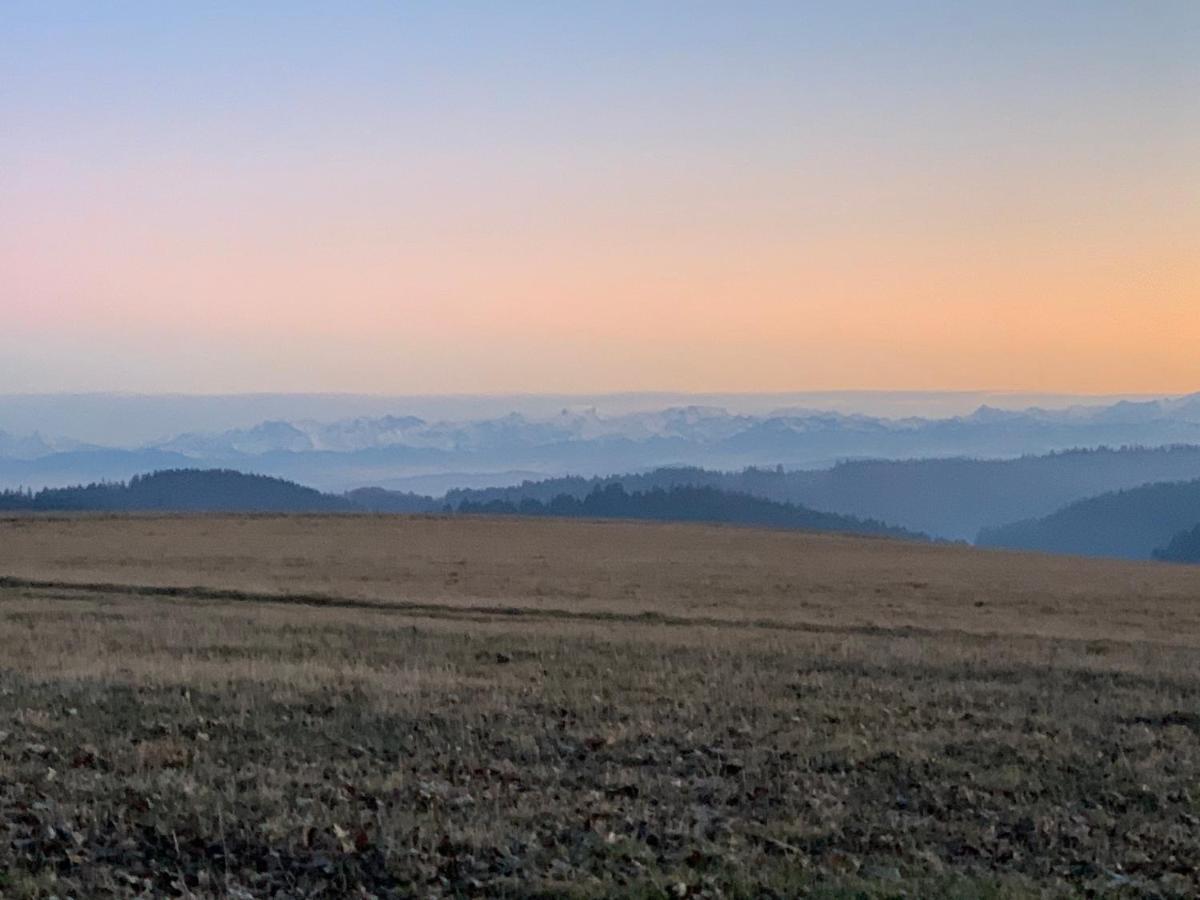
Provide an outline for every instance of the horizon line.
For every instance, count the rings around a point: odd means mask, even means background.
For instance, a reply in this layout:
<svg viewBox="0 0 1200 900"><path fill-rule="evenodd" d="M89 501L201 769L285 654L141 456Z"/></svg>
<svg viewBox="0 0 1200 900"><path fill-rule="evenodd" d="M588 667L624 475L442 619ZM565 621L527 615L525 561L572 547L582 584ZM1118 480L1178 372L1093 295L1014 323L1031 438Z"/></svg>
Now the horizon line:
<svg viewBox="0 0 1200 900"><path fill-rule="evenodd" d="M1200 384L1192 391L1154 391L1108 392L1057 390L1030 390L991 388L965 389L903 388L842 388L748 391L726 390L680 390L658 389L570 392L509 391L397 393L388 392L299 390L293 391L171 391L81 390L0 392L0 399L21 398L251 398L276 397L465 399L490 398L601 398L675 396L684 397L779 397L813 395L868 396L975 396L1113 398L1181 398L1200 392Z"/></svg>

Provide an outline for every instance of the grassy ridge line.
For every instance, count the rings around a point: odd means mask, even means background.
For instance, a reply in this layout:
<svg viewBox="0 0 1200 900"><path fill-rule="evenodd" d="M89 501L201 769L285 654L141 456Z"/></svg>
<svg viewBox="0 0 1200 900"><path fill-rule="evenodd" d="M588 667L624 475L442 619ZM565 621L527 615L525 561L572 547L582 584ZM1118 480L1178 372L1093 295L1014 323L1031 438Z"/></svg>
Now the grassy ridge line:
<svg viewBox="0 0 1200 900"><path fill-rule="evenodd" d="M328 608L360 609L445 619L476 620L499 617L598 622L603 623L778 631L817 634L941 638L952 638L979 643L1018 638L1040 639L1039 634L986 632L951 628L933 628L909 625L890 627L878 625L830 625L818 623L786 622L770 619L728 619L708 616L696 617L665 615L657 612L627 613L510 606L445 604L410 601L379 601L316 593L277 594L198 586L163 586L108 583L83 583L60 580L42 580L0 576L0 589L57 590L96 594L295 605ZM1122 647L1162 643L1154 641L1104 640L1105 646ZM1066 644L1093 645L1097 641L1085 639L1055 638Z"/></svg>

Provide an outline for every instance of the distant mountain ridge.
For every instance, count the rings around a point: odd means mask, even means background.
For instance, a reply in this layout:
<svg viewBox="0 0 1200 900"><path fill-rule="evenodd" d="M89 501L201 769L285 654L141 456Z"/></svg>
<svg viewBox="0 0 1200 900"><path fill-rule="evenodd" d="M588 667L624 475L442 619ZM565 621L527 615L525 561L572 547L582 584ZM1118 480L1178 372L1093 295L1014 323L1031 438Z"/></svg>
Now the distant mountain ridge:
<svg viewBox="0 0 1200 900"><path fill-rule="evenodd" d="M1200 442L1200 394L1172 400L1138 402L1122 401L1109 406L1047 410L1036 407L1018 411L982 406L969 415L946 418L889 418L802 409L780 410L767 414L731 413L721 407L689 406L604 417L592 410L563 410L555 417L534 418L512 412L496 418L458 421L428 421L416 416L361 417L329 423L266 421L252 428L207 435L188 434L146 447L184 453L260 454L280 451L295 452L322 451L346 453L390 447L439 450L447 453L553 446L558 444L615 441L642 443L663 441L705 446L724 454L774 452L805 459L868 455L874 458L975 454L992 458L1044 451L1027 445L1050 444L1049 450L1085 446Z"/></svg>
<svg viewBox="0 0 1200 900"><path fill-rule="evenodd" d="M1053 409L1006 410L982 405L970 414L943 418L887 417L787 407L766 412L741 412L700 404L604 415L593 409L564 409L553 415L505 414L457 420L437 420L403 412L330 421L269 419L249 427L212 432L190 431L147 443L121 447L97 447L62 438L0 434L0 485L56 486L98 479L125 479L139 472L178 466L256 471L336 491L368 486L386 487L420 477L444 479L460 472L463 486L494 482L494 472L532 471L551 477L572 473L588 476L672 466L690 466L728 471L781 464L788 468L825 469L840 461L964 457L1001 460L1075 448L1200 444L1200 396Z"/></svg>
<svg viewBox="0 0 1200 900"><path fill-rule="evenodd" d="M892 419L915 417L933 419L966 416L984 406L1008 410L1110 406L1122 400L1144 401L1160 399L1148 396L1104 397L987 391L847 391L760 393L640 392L593 394L390 395L274 393L209 395L115 393L0 394L0 428L14 434L66 435L86 445L128 448L150 446L184 433L218 434L270 421L326 423L410 416L431 422L472 422L514 412L535 420L552 418L564 410L593 412L603 418L689 407L719 408L734 414L764 417L788 410L833 411Z"/></svg>

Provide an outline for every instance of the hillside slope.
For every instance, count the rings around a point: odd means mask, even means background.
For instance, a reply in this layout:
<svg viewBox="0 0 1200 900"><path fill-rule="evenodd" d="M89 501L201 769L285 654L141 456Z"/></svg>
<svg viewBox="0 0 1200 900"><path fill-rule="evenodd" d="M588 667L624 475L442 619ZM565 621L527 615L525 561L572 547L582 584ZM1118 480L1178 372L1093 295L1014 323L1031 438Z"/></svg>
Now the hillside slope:
<svg viewBox="0 0 1200 900"><path fill-rule="evenodd" d="M197 512L350 512L357 509L350 501L281 479L226 470L177 469L135 476L126 483L99 483L77 487L45 489L36 493L8 492L0 494L0 510L55 511L152 511Z"/></svg>
<svg viewBox="0 0 1200 900"><path fill-rule="evenodd" d="M1185 482L1158 483L1128 490L1110 493L1071 504L1046 517L1031 519L981 531L976 542L983 547L999 547L1090 556L1104 556L1133 559L1149 559L1178 533L1200 522L1200 480Z"/></svg>
<svg viewBox="0 0 1200 900"><path fill-rule="evenodd" d="M927 540L929 536L874 520L817 511L797 504L776 502L752 495L722 491L712 487L681 486L630 493L619 482L595 489L581 499L564 493L544 503L528 497L516 504L499 499L483 503L461 502L457 508L458 513L475 514L634 519L735 524L815 531L825 531Z"/></svg>
<svg viewBox="0 0 1200 900"><path fill-rule="evenodd" d="M786 471L778 468L751 468L731 473L691 467L675 467L602 478L556 478L509 487L448 492L450 504L500 501L517 504L528 497L545 503L563 493L580 499L598 487L620 482L628 492L687 485L705 486L798 504L834 513L877 519L937 537L972 540L980 529L1047 515L1076 500L1150 483L1200 478L1200 446L1080 450L1008 460L951 459L849 461L825 470Z"/></svg>
<svg viewBox="0 0 1200 900"><path fill-rule="evenodd" d="M1155 550L1154 558L1162 561L1184 563L1200 563L1200 523L1191 529L1182 531L1172 537L1165 547Z"/></svg>

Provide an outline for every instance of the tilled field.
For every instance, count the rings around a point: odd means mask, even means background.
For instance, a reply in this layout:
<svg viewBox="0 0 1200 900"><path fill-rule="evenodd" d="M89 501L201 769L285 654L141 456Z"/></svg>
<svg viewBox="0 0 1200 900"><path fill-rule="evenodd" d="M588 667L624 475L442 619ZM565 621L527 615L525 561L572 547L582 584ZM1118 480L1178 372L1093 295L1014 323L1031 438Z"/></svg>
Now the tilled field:
<svg viewBox="0 0 1200 900"><path fill-rule="evenodd" d="M68 587L61 571L0 586L0 896L440 897L444 896L851 897L1196 896L1200 891L1200 657L1193 633L1172 641L1111 637L1045 635L1032 615L1002 632L905 624L791 616L707 614L669 594L643 612L560 598L559 605L438 596L390 600L315 593L184 587L206 581L202 567L177 589L107 582ZM1001 556L946 549L957 585ZM938 590L938 570L926 559L893 574ZM1160 570L1176 594L1181 570L1146 566L1136 576L1152 583ZM1159 619L1164 613L1133 597L1129 615ZM1077 561L1078 584L1086 584L1091 564ZM462 547L448 547L456 572ZM881 545L864 541L864 559Z"/></svg>

